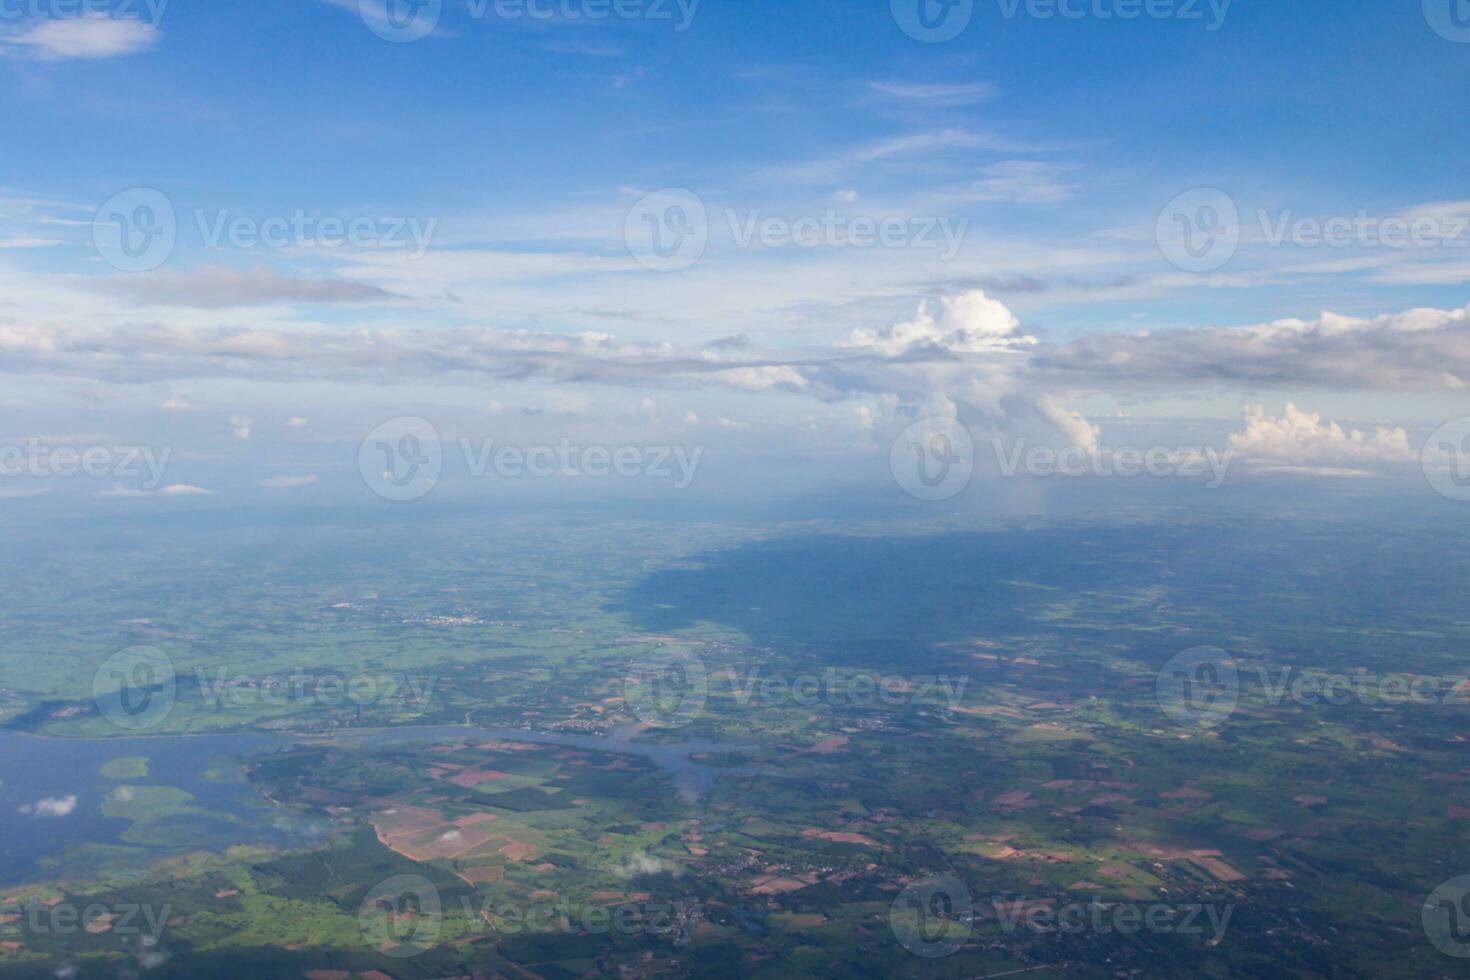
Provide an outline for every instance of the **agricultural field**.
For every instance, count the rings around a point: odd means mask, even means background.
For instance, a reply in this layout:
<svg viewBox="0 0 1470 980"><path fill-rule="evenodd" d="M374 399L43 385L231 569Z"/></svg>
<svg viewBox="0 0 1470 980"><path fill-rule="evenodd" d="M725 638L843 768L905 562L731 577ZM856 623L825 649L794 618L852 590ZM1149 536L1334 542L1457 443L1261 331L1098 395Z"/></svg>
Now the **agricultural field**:
<svg viewBox="0 0 1470 980"><path fill-rule="evenodd" d="M21 648L55 637L49 671L10 670L9 756L81 752L93 777L68 791L17 780L72 759L1 773L12 827L42 821L64 832L46 854L14 855L0 899L0 976L106 976L131 968L153 976L353 977L536 976L993 976L1450 976L1454 963L1427 936L1423 909L1440 884L1470 871L1457 857L1470 830L1466 663L1470 629L1455 599L1470 553L1411 521L1347 535L1340 524L1170 518L966 529L877 524L839 535L827 529L633 524L607 527L437 526L388 563L355 560L356 529L300 536L251 528L152 555L153 580L86 584L61 556L14 589L37 601L42 588L89 615L42 615L34 605L6 604L7 627ZM245 675L410 675L423 698L208 702L194 668ZM119 716L82 668L141 642L168 653L177 682L167 714ZM1203 689L1171 689L1181 651L1223 651L1233 675L1188 673ZM236 607L216 588L179 588L215 575L242 582ZM117 543L119 568L152 547L142 536ZM1399 681L1434 698L1394 697Z"/></svg>

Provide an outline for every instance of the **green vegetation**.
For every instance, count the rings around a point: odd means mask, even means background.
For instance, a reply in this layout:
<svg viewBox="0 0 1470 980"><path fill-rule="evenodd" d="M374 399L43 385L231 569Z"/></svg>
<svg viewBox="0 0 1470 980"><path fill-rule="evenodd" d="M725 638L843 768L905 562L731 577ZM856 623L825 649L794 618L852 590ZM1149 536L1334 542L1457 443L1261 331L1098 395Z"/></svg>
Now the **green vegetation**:
<svg viewBox="0 0 1470 980"><path fill-rule="evenodd" d="M389 560L354 530L324 531L286 547L260 528L234 532L227 561L189 550L157 558L157 585L86 589L59 641L76 661L149 638L189 670L422 672L434 692L425 702L208 706L187 681L160 732L279 730L295 734L242 760L272 820L312 831L267 847L249 816L211 801L210 778L188 789L172 784L177 767L134 755L105 762L101 817L122 822L116 842L75 847L74 858L116 847L155 855L145 875L70 875L65 858L26 888L172 905L165 960L146 975L300 977L313 970L380 971L397 978L482 974L732 976L1190 976L1408 977L1449 975L1456 965L1428 944L1419 921L1426 896L1441 882L1470 870L1458 857L1470 823L1464 706L1279 697L1280 679L1333 675L1466 677L1470 634L1460 595L1470 560L1463 538L1426 525L1184 520L1158 517L1110 523L960 530L875 526L856 534L654 526L436 525L404 539ZM1229 651L1239 672L1238 708L1213 728L1180 724L1159 707L1155 680L1173 655L1204 643ZM411 958L390 957L366 939L357 915L374 885L402 874L430 880L443 904L433 948ZM631 666L676 644L697 654L705 676L703 709L678 728L649 727L623 699ZM141 951L109 936L40 937L0 922L0 975L40 975L64 959L87 977L129 968ZM1019 915L1097 902L1105 908L1197 905L1230 912L1222 934L1033 928ZM964 882L976 912L950 956L921 959L899 943L889 916L917 925L932 909L902 903L906 890L941 875ZM29 706L12 725L53 734L120 734L96 711L73 669L9 677ZM443 733L417 741L344 737L349 728L466 723L528 732L525 737ZM670 909L674 928L587 929L586 923L618 907ZM197 766L228 785L240 760L206 759ZM901 679L885 696L851 697L872 676ZM36 620L16 617L17 643L39 643ZM520 918L543 908L555 925L528 931ZM598 740L550 745L531 731ZM815 679L815 697L793 697L801 678ZM188 855L169 848L208 840Z"/></svg>

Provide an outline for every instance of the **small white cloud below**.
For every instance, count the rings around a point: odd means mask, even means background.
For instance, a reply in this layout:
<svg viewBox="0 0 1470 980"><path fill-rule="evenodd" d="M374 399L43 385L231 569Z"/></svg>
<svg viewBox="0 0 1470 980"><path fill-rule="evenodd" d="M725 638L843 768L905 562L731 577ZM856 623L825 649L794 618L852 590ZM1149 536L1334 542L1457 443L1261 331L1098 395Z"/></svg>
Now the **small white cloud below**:
<svg viewBox="0 0 1470 980"><path fill-rule="evenodd" d="M78 797L74 795L68 795L64 797L50 798L44 798L34 803L21 806L19 812L41 818L58 818L67 816L74 812L78 804Z"/></svg>

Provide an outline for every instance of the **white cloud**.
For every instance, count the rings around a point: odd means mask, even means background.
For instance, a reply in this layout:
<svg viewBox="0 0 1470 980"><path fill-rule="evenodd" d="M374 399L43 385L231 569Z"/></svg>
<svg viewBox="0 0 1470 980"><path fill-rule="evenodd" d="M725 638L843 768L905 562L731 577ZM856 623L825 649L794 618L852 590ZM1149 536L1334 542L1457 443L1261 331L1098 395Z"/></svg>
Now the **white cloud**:
<svg viewBox="0 0 1470 980"><path fill-rule="evenodd" d="M1054 203L1070 198L1074 192L1074 186L1063 179L1064 175L1079 169L1075 165L1033 161L1019 161L1013 160L994 164L981 169L978 178L967 191L957 195L964 200L1041 204Z"/></svg>
<svg viewBox="0 0 1470 980"><path fill-rule="evenodd" d="M244 441L250 440L252 433L252 421L250 417L242 416L232 416L230 419L230 424L232 428L232 433L237 440Z"/></svg>
<svg viewBox="0 0 1470 980"><path fill-rule="evenodd" d="M118 498L137 498L159 496L179 497L184 496L209 496L214 495L213 491L187 484L171 484L156 490L134 489L128 488L119 483L114 485L112 489L98 492L95 496Z"/></svg>
<svg viewBox="0 0 1470 980"><path fill-rule="evenodd" d="M715 372L713 377L724 384L749 391L761 391L776 388L801 389L809 386L810 382L795 368L787 366L764 366L733 368Z"/></svg>
<svg viewBox="0 0 1470 980"><path fill-rule="evenodd" d="M1034 338L1018 336L1020 321L1004 304L989 297L980 289L941 298L939 316L932 315L927 300L921 303L914 318L885 328L854 330L848 342L848 346L874 349L890 356L925 347L965 353L989 352L1035 343Z"/></svg>
<svg viewBox="0 0 1470 980"><path fill-rule="evenodd" d="M943 107L964 105L991 99L996 93L996 87L984 82L961 84L935 84L880 82L869 82L869 88L882 95L896 99L914 102L936 107Z"/></svg>
<svg viewBox="0 0 1470 980"><path fill-rule="evenodd" d="M205 496L214 495L213 491L187 484L173 484L162 487L158 492L161 496Z"/></svg>
<svg viewBox="0 0 1470 980"><path fill-rule="evenodd" d="M27 804L20 807L19 812L41 818L56 818L68 816L75 810L78 804L78 798L75 794L57 798L44 798L32 804Z"/></svg>
<svg viewBox="0 0 1470 980"><path fill-rule="evenodd" d="M43 60L103 59L134 54L152 47L160 37L157 30L137 19L97 17L73 17L42 20L26 31L0 35L0 54L27 55Z"/></svg>
<svg viewBox="0 0 1470 980"><path fill-rule="evenodd" d="M1286 319L1256 326L1092 335L1067 345L1039 349L1031 367L1051 383L1072 381L1119 390L1130 384L1159 387L1236 384L1243 387L1292 385L1349 389L1428 390L1461 390L1470 386L1470 317L1465 310L1420 309L1370 318L1354 318L1326 312L1316 321Z"/></svg>
<svg viewBox="0 0 1470 980"><path fill-rule="evenodd" d="M1248 406L1244 411L1245 430L1230 436L1229 443L1242 459L1260 470L1279 472L1302 472L1320 475L1357 476L1382 465L1413 462L1417 458L1410 446L1407 432L1402 428L1379 428L1371 435L1356 429L1346 430L1334 422L1324 421L1321 415L1301 410L1294 404L1288 404L1282 417L1269 416L1261 405Z"/></svg>
<svg viewBox="0 0 1470 980"><path fill-rule="evenodd" d="M642 852L635 852L624 862L611 868L612 873L619 878L630 878L642 875L668 874L678 877L682 875L682 869L679 865L661 858L654 857Z"/></svg>
<svg viewBox="0 0 1470 980"><path fill-rule="evenodd" d="M309 420L303 417L295 416L290 419L287 423L288 428L299 429L309 427Z"/></svg>

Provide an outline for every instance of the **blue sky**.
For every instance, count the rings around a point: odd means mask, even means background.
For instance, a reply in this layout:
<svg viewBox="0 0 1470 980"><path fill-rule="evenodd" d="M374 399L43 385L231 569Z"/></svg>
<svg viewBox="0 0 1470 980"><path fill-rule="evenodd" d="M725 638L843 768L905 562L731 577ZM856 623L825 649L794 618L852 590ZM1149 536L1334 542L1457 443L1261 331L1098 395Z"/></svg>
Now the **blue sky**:
<svg viewBox="0 0 1470 980"><path fill-rule="evenodd" d="M938 0L622 1L631 16L588 21L584 0L502 5L446 0L433 34L407 44L380 38L382 0L225 3L92 0L94 17L77 16L78 0L0 2L0 108L7 123L0 178L0 323L24 338L5 347L14 433L96 430L96 411L141 433L177 431L187 404L189 435L246 443L226 418L333 420L321 443L345 442L393 403L498 417L501 428L545 416L589 439L687 435L719 418L711 443L753 429L746 450L882 452L886 431L925 413L953 414L988 432L1040 420L1053 436L1097 447L1099 418L1133 414L1236 422L1257 401L1279 419L1290 401L1351 427L1421 428L1455 414L1462 374L1436 352L1457 349L1470 273L1470 206L1460 171L1470 50L1444 3L1306 5L1215 0L1069 0L1063 17L1046 1L976 0L956 38L932 44L904 33L902 7ZM678 268L649 269L628 237L651 193L693 193L706 246ZM94 237L113 201L133 220L141 192L166 200L178 244L145 268L118 268ZM1235 208L1237 242L1207 268L1181 267L1159 233L1182 194ZM424 360L401 374L333 355L377 330ZM250 233L295 219L308 230L277 247L206 240L235 219ZM1307 323L1271 340L1286 362L1276 372L1241 330L1285 320ZM1138 331L1150 331L1150 373L1106 371ZM360 222L372 241L324 247L322 223ZM892 244L855 248L866 221L904 224ZM788 245L780 231L802 221L823 231L813 248ZM456 366L459 330L479 339L485 362ZM1354 227L1336 247L1315 240L1312 229L1335 219ZM1410 245L1384 245L1384 221L1419 229ZM1410 310L1440 310L1430 336ZM770 219L778 236L740 240ZM1359 324L1345 334L1324 311Z"/></svg>

